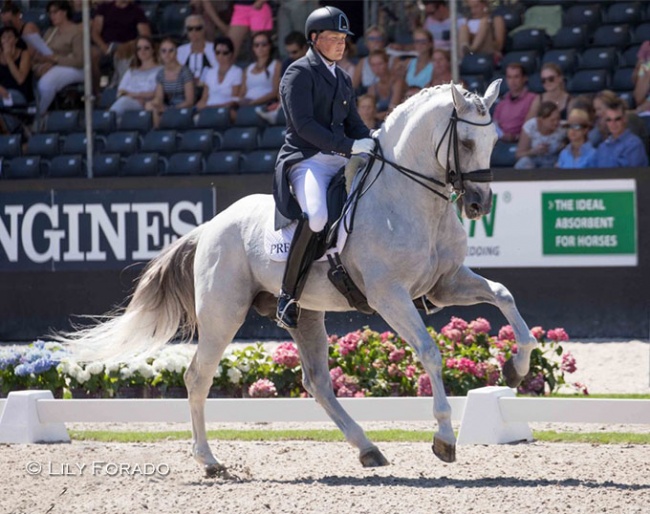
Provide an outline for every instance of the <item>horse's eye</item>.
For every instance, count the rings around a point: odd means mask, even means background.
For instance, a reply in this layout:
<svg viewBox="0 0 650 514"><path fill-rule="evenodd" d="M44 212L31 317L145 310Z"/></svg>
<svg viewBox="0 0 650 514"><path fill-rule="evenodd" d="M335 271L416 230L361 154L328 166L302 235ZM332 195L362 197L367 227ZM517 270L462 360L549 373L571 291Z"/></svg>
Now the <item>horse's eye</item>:
<svg viewBox="0 0 650 514"><path fill-rule="evenodd" d="M460 142L463 147L464 148L469 151L473 151L475 148L475 144L473 140L464 140Z"/></svg>

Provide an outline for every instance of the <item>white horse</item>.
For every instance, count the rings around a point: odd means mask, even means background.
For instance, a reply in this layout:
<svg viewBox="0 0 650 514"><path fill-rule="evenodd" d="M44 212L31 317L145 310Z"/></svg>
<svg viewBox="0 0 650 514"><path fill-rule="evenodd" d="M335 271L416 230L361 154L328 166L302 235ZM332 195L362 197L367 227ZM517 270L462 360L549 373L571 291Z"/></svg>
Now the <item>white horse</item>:
<svg viewBox="0 0 650 514"><path fill-rule="evenodd" d="M364 192L357 205L354 227L341 254L342 262L373 308L414 350L432 381L434 416L439 426L433 441L433 453L447 463L455 460L455 439L441 375L442 361L438 350L412 300L424 295L438 307L486 302L497 306L514 329L519 351L503 370L508 384L515 387L527 373L535 340L515 307L514 299L504 286L478 276L463 264L467 241L454 204L448 198L453 191L460 195L458 203L467 218L474 219L489 212L491 204L489 161L497 136L488 111L500 91L498 81L492 83L483 98L452 84L424 90L393 110L377 137L382 150L369 173ZM285 264L272 261L264 250L264 232L274 212L274 199L268 195L250 195L176 241L148 264L125 311L97 326L60 337L76 351L80 359L115 358L156 350L176 336L180 327L191 334L198 328L198 348L184 376L191 410L194 457L209 476L228 475L226 467L213 455L206 438L204 406L215 372L224 351L244 321L251 306L267 316L274 312ZM326 411L350 444L358 449L363 466L383 466L389 462L341 406L333 392L328 369L328 345L324 317L325 311L349 311L349 304L327 279L328 263L314 262L301 299L302 312L298 329L289 330L300 352L304 387Z"/></svg>

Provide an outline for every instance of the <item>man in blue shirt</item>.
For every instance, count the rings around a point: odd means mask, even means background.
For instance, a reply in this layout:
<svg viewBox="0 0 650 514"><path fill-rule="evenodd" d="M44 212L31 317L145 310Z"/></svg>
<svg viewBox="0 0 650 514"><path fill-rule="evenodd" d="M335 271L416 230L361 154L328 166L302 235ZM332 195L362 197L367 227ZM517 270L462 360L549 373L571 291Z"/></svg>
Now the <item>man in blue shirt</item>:
<svg viewBox="0 0 650 514"><path fill-rule="evenodd" d="M606 168L648 166L648 157L643 142L627 128L626 108L623 100L619 100L606 106L605 119L610 133L609 137L598 146L596 160L597 167L608 167Z"/></svg>

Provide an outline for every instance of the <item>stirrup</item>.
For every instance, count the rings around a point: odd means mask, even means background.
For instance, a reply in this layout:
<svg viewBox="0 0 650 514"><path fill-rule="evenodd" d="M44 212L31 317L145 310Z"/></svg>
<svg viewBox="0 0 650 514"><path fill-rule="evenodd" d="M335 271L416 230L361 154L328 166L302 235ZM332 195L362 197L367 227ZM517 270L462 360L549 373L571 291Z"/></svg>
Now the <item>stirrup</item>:
<svg viewBox="0 0 650 514"><path fill-rule="evenodd" d="M297 300L286 294L281 294L278 299L278 303L276 313L276 321L278 326L285 329L293 329L297 328L300 314L300 306Z"/></svg>

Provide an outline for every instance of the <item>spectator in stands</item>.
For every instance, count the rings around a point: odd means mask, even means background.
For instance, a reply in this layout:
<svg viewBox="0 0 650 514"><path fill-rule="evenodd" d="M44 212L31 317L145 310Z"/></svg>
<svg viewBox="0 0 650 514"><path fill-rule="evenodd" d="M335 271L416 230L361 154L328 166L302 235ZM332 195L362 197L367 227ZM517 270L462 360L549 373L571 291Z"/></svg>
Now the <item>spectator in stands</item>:
<svg viewBox="0 0 650 514"><path fill-rule="evenodd" d="M597 147L609 136L609 130L606 121L606 111L607 105L616 103L618 97L612 90L604 90L597 93L593 99L593 107L595 114L594 125L587 136L593 147Z"/></svg>
<svg viewBox="0 0 650 514"><path fill-rule="evenodd" d="M245 38L250 31L254 33L264 31L269 32L273 30L273 20L271 8L266 0L235 0L233 3L233 13L229 28L228 37L233 41L234 47L234 56L236 61Z"/></svg>
<svg viewBox="0 0 650 514"><path fill-rule="evenodd" d="M303 33L299 31L289 32L284 41L285 54L289 57L283 60L282 65L281 74L282 76L290 64L306 54L308 49L307 41Z"/></svg>
<svg viewBox="0 0 650 514"><path fill-rule="evenodd" d="M377 116L376 103L374 97L368 94L364 94L357 98L357 109L362 120L367 127L372 130L380 128L381 122Z"/></svg>
<svg viewBox="0 0 650 514"><path fill-rule="evenodd" d="M626 105L624 101L618 98L613 102L606 105L605 116L605 121L609 130L609 136L597 148L596 166L601 167L615 168L620 167L633 167L648 166L648 157L644 144L640 138L632 133L628 128L626 113Z"/></svg>
<svg viewBox="0 0 650 514"><path fill-rule="evenodd" d="M23 19L20 6L11 0L5 0L0 11L2 24L5 27L12 27L16 29L19 39L19 47L28 47L33 55L35 45L44 46L45 44L41 36L39 28L34 22L25 22Z"/></svg>
<svg viewBox="0 0 650 514"><path fill-rule="evenodd" d="M238 103L243 77L242 69L234 64L234 46L232 41L226 37L218 37L215 41L214 46L215 54L218 62L216 67L211 68L207 70L204 76L204 84L202 96L196 106L199 111L207 107L233 107Z"/></svg>
<svg viewBox="0 0 650 514"><path fill-rule="evenodd" d="M0 116L0 130L4 133L13 133L20 125L20 121L10 113L13 107L22 108L34 99L33 92L33 84L31 66L31 55L26 48L21 48L19 44L20 40L17 30L12 26L5 26L0 31L0 98L3 108L10 110Z"/></svg>
<svg viewBox="0 0 650 514"><path fill-rule="evenodd" d="M549 101L555 103L560 112L561 119L566 120L568 113L568 108L571 98L570 94L566 91L564 75L560 67L551 61L543 65L540 72L541 80L544 92L535 99L532 104L526 119L530 119L536 116L539 110L541 103Z"/></svg>
<svg viewBox="0 0 650 514"><path fill-rule="evenodd" d="M230 21L232 14L232 9L229 1L223 0L190 0L190 4L193 14L202 15L204 22L205 37L207 41L213 41L219 35L224 37L228 34Z"/></svg>
<svg viewBox="0 0 650 514"><path fill-rule="evenodd" d="M375 83L378 79L374 74L369 64L367 56L361 58L357 64L352 82L354 88L358 91L365 92L369 86ZM385 50L386 44L386 36L384 31L378 26L371 26L364 32L364 43L368 51L368 55L375 50Z"/></svg>
<svg viewBox="0 0 650 514"><path fill-rule="evenodd" d="M520 134L525 121L533 103L536 99L537 95L527 89L527 82L528 78L525 68L519 63L510 63L506 69L506 80L509 90L502 98L497 105L494 112L493 119L498 126L501 140L508 142L515 142L519 140Z"/></svg>
<svg viewBox="0 0 650 514"><path fill-rule="evenodd" d="M281 63L273 57L273 46L269 33L261 32L253 35L252 40L253 53L256 60L245 68L241 91L240 105L264 106L270 104L278 105Z"/></svg>
<svg viewBox="0 0 650 514"><path fill-rule="evenodd" d="M514 167L518 169L553 168L557 160L560 152L564 145L566 137L566 132L560 125L560 112L558 107L554 102L546 101L541 104L537 116L525 122L522 128L516 153L517 161Z"/></svg>
<svg viewBox="0 0 650 514"><path fill-rule="evenodd" d="M147 36L141 36L136 39L136 54L130 68L124 75L118 87L117 99L109 109L114 112L119 119L126 110L142 110L147 102L154 98L157 85L156 77L161 68L159 64L155 46L152 39Z"/></svg>
<svg viewBox="0 0 650 514"><path fill-rule="evenodd" d="M433 53L433 71L431 80L426 87L430 87L439 85L448 84L452 81L451 66L451 59L449 51L441 49L435 49Z"/></svg>
<svg viewBox="0 0 650 514"><path fill-rule="evenodd" d="M432 59L434 47L433 44L433 38L430 32L422 28L413 30L413 43L418 56L408 60L404 63L405 71L405 81L408 86L417 86L421 88L425 87L432 79L434 67ZM393 70L397 73L403 68L400 66L395 66Z"/></svg>
<svg viewBox="0 0 650 514"><path fill-rule="evenodd" d="M153 99L145 103L145 109L153 112L153 121L154 127L158 127L162 115L165 110L174 108L178 109L192 107L195 102L195 91L193 77L189 69L178 62L176 58L177 52L177 46L172 38L164 38L160 44L159 55L160 61L163 66L156 75L156 90Z"/></svg>
<svg viewBox="0 0 650 514"><path fill-rule="evenodd" d="M150 26L142 8L131 0L116 0L100 3L95 10L91 25L91 37L94 44L91 50L92 58L92 68L93 90L95 95L99 95L102 66L113 66L113 75L109 85L117 85L128 68L135 51L135 40L137 36L151 36Z"/></svg>
<svg viewBox="0 0 650 514"><path fill-rule="evenodd" d="M389 66L389 58L387 54L384 50L373 50L368 58L371 68L378 81L373 84L368 88L367 93L375 98L377 118L382 120L402 101L406 88L406 84L404 80L390 71Z"/></svg>
<svg viewBox="0 0 650 514"><path fill-rule="evenodd" d="M47 10L52 26L45 33L43 38L52 54L35 53L33 60L35 64L33 70L38 80L37 87L39 95L38 106L38 111L41 115L45 114L57 93L67 86L74 83L80 83L84 81L83 65L83 30L80 24L72 23L72 7L69 1L61 0L54 0L47 3Z"/></svg>
<svg viewBox="0 0 650 514"><path fill-rule="evenodd" d="M451 50L450 37L451 25L450 12L447 0L426 0L423 2L425 10L425 19L422 27L431 33L434 40L434 45L436 49Z"/></svg>
<svg viewBox="0 0 650 514"><path fill-rule="evenodd" d="M205 23L203 17L199 15L190 15L185 20L185 29L189 42L178 47L177 59L180 64L188 67L192 73L196 86L200 85L203 80L203 74L208 68L217 66L217 61L214 51L214 45L212 41L207 41L205 34Z"/></svg>
<svg viewBox="0 0 650 514"><path fill-rule="evenodd" d="M505 21L502 16L496 16L492 17L489 9L487 0L467 0L466 3L470 13L469 18L459 19L459 31L458 35L461 52L463 56L469 53L483 53L493 55L495 62L499 62L502 56L506 38L506 30Z"/></svg>
<svg viewBox="0 0 650 514"><path fill-rule="evenodd" d="M587 111L575 108L570 111L568 118L567 133L569 144L561 151L556 165L558 168L579 169L596 167L596 150L588 140L588 133L591 127L591 117Z"/></svg>
<svg viewBox="0 0 650 514"><path fill-rule="evenodd" d="M347 73L351 78L354 76L356 65L353 60L356 55L356 46L349 35L346 39L346 46L343 58L337 63L337 66Z"/></svg>
<svg viewBox="0 0 650 514"><path fill-rule="evenodd" d="M290 33L297 31L303 34L306 20L309 14L319 6L318 0L278 0L278 8L276 16L277 30L277 42L284 41ZM283 60L290 57L286 47L280 49L280 55Z"/></svg>
<svg viewBox="0 0 650 514"><path fill-rule="evenodd" d="M421 88L417 86L410 86L406 89L402 102L403 102L422 91L422 88Z"/></svg>
<svg viewBox="0 0 650 514"><path fill-rule="evenodd" d="M634 99L637 106L636 111L639 114L650 115L650 41L645 41L641 46L637 54L637 62L633 74L633 79L635 84L634 93Z"/></svg>

